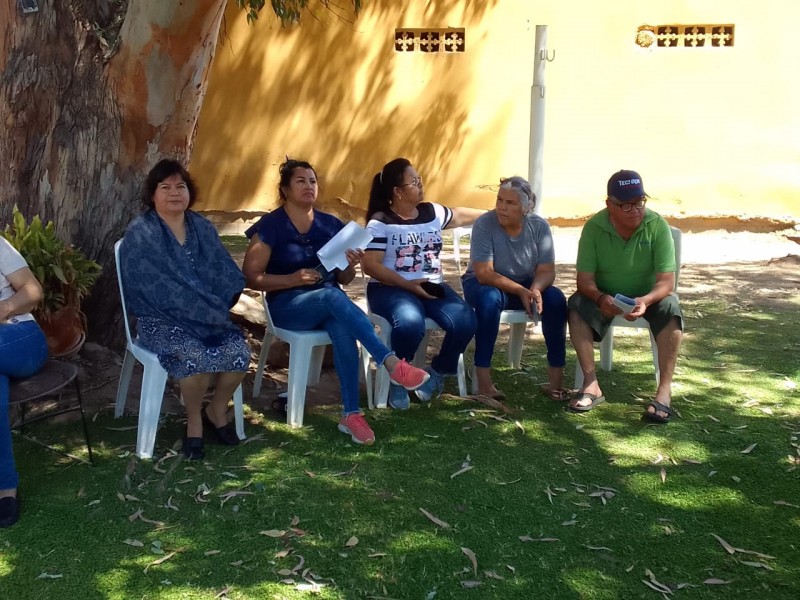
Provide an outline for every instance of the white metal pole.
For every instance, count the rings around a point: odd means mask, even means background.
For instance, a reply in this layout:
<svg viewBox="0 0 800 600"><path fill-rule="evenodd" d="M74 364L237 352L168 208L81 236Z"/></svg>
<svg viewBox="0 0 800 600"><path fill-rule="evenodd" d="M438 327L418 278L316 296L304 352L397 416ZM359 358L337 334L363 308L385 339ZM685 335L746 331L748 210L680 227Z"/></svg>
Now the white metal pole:
<svg viewBox="0 0 800 600"><path fill-rule="evenodd" d="M535 48L533 68L533 83L531 95L530 141L528 179L537 198L535 213L541 214L543 200L542 195L544 130L545 114L545 66L549 60L547 52L547 25L536 25Z"/></svg>

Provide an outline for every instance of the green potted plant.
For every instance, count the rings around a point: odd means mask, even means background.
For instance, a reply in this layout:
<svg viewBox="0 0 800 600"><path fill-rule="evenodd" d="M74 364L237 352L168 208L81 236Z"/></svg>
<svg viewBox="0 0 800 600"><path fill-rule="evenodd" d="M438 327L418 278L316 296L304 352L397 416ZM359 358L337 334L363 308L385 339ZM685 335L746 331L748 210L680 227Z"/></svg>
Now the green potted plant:
<svg viewBox="0 0 800 600"><path fill-rule="evenodd" d="M87 258L80 250L67 245L56 236L54 224L50 222L44 224L37 214L29 224L15 205L11 224L6 226L2 234L22 255L43 287L43 301L32 313L47 337L51 355L56 356L75 353L80 349L85 338L85 317L81 311L81 301L87 295L100 274L101 268L99 264Z"/></svg>

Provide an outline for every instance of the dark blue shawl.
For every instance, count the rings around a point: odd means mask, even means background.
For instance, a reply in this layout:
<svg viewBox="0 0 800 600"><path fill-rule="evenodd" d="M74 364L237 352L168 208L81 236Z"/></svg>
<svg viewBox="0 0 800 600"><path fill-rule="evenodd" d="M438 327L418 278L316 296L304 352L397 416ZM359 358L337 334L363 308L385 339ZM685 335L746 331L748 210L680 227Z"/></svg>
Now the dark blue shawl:
<svg viewBox="0 0 800 600"><path fill-rule="evenodd" d="M138 318L147 317L154 318L171 325L177 325L191 336L211 344L225 332L239 329L230 321L229 310L236 302L244 287L244 276L223 245L213 225L205 218L192 211L185 211L186 237L185 247L181 246L171 231L155 211L151 209L133 221L126 231L120 251L122 278L128 310Z"/></svg>

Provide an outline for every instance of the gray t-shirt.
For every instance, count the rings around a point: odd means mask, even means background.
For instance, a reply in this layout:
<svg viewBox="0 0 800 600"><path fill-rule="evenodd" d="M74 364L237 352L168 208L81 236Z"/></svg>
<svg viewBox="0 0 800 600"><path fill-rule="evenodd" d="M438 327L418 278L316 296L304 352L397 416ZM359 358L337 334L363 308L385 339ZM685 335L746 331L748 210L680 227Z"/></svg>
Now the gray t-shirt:
<svg viewBox="0 0 800 600"><path fill-rule="evenodd" d="M555 263L552 235L549 224L542 218L534 213L524 217L522 231L517 237L510 237L498 222L495 211L493 210L479 217L473 226L470 247L470 264L463 278L467 279L475 277L473 263L492 261L494 271L520 284L525 284L533 280L537 264Z"/></svg>

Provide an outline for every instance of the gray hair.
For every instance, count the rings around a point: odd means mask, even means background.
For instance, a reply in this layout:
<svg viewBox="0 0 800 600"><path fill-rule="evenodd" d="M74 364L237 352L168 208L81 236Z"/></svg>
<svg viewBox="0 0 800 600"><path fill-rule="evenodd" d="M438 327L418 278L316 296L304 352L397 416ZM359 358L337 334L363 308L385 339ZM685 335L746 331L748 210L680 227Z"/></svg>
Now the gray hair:
<svg viewBox="0 0 800 600"><path fill-rule="evenodd" d="M523 209L523 215L530 214L535 208L536 198L528 181L524 178L520 176L513 176L508 178L504 178L500 180L500 188L507 189L512 189L516 191Z"/></svg>

